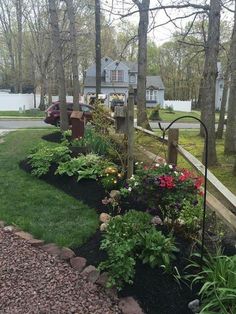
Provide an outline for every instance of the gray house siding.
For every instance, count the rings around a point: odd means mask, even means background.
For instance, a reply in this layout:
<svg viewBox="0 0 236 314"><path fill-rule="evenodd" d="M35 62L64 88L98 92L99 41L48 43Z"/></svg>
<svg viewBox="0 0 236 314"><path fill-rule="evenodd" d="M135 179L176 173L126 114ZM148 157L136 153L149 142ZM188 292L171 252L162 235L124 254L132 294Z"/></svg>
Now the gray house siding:
<svg viewBox="0 0 236 314"><path fill-rule="evenodd" d="M113 96L118 93L120 96L124 95L124 99L125 103L127 102L128 92L130 83L132 85L136 95L137 89L137 72L138 68L136 63L130 62L124 62L114 61L110 58L105 57L101 59L101 76L102 80L101 85L101 94L106 95L105 104L109 106ZM153 107L159 104L163 106L164 104L164 86L160 76L147 76L146 80L147 90L155 91L155 98L150 98L153 100L146 99L146 107ZM94 64L87 69L84 87L84 94L87 99L90 94L95 95L96 77L96 65ZM118 73L118 71L124 71L122 72L123 76L120 82L120 72ZM116 71L116 73L113 72L115 78L112 82L112 75L112 71Z"/></svg>

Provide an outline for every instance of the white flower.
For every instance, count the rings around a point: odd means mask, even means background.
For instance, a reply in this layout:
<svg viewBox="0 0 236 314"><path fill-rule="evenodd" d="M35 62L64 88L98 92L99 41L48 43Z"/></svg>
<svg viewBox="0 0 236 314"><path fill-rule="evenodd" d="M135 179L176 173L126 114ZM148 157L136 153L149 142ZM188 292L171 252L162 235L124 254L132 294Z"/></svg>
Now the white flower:
<svg viewBox="0 0 236 314"><path fill-rule="evenodd" d="M174 171L174 174L177 175L178 175L178 172Z"/></svg>
<svg viewBox="0 0 236 314"><path fill-rule="evenodd" d="M131 193L132 189L130 186L128 189Z"/></svg>
<svg viewBox="0 0 236 314"><path fill-rule="evenodd" d="M164 163L164 166L168 165L166 164L168 163Z"/></svg>
<svg viewBox="0 0 236 314"><path fill-rule="evenodd" d="M173 166L171 165L168 166L170 167L168 168L173 169Z"/></svg>
<svg viewBox="0 0 236 314"><path fill-rule="evenodd" d="M158 167L161 165L158 163L156 163L155 166Z"/></svg>
<svg viewBox="0 0 236 314"><path fill-rule="evenodd" d="M140 162L136 162L135 165L138 165L139 163Z"/></svg>

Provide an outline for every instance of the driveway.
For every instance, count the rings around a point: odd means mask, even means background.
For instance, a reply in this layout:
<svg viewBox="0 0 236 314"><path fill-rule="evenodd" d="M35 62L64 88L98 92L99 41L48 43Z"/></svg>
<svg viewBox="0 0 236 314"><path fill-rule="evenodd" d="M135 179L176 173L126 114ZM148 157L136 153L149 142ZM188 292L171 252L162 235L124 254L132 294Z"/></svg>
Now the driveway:
<svg viewBox="0 0 236 314"><path fill-rule="evenodd" d="M21 120L13 119L3 119L1 120L0 121L0 129L11 129L30 128L47 128L52 127L53 129L53 126L47 124L42 120L36 120L24 119L26 120L20 119Z"/></svg>

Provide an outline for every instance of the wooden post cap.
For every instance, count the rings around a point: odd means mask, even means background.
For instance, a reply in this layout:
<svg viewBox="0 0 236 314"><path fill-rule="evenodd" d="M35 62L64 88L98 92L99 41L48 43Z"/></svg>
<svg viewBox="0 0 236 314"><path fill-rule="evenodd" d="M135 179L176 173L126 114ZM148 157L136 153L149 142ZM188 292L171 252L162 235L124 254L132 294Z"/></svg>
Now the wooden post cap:
<svg viewBox="0 0 236 314"><path fill-rule="evenodd" d="M71 118L78 119L82 119L84 114L82 113L84 112L78 111L73 111L71 115Z"/></svg>

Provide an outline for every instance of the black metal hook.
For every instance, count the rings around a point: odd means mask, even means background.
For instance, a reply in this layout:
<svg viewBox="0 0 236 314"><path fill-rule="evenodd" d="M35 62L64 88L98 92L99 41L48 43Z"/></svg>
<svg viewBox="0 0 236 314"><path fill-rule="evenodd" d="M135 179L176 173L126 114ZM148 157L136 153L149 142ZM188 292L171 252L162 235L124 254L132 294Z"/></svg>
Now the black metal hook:
<svg viewBox="0 0 236 314"><path fill-rule="evenodd" d="M158 122L159 127L162 132L163 132L163 136L165 136L165 133L175 122L184 118L189 118L197 120L203 126L205 133L205 149L204 164L205 168L204 175L204 192L203 211L202 231L201 256L201 267L203 264L203 259L205 240L205 231L206 215L206 211L207 183L207 178L208 170L207 172L208 162L208 130L206 126L201 119L197 118L198 117L191 116L185 115L187 116L182 116L174 120L165 128L162 127L160 122Z"/></svg>

